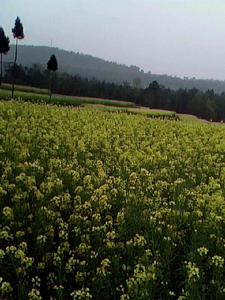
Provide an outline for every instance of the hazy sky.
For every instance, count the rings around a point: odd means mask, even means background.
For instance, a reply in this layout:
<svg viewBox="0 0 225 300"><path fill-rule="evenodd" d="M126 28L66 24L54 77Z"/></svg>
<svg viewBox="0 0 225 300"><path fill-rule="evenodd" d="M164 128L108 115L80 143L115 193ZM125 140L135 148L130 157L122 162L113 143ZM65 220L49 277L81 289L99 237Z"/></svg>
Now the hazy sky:
<svg viewBox="0 0 225 300"><path fill-rule="evenodd" d="M50 46L52 41L53 46L70 50L77 52L81 52L109 60L130 65L136 65L145 70L154 73L203 78L225 79L225 0L220 0L0 0L0 24L13 41L11 32L16 16L20 17L24 26L25 38L22 44L46 45Z"/></svg>

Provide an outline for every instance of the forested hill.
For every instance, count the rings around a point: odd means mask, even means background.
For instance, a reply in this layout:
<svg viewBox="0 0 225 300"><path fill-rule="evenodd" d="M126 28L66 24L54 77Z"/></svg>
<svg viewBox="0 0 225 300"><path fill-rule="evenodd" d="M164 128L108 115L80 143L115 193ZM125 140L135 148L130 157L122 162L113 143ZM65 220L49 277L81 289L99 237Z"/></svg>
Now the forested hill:
<svg viewBox="0 0 225 300"><path fill-rule="evenodd" d="M61 49L42 46L30 46L20 45L19 48L18 64L21 64L25 66L30 66L34 64L40 64L45 68L50 55L54 53L58 60L60 71L82 76L80 77L95 78L101 81L112 82L121 84L122 83L126 83L138 87L144 87L148 86L150 82L156 80L162 85L171 89L188 88L186 89L195 88L204 91L210 89L214 89L217 93L225 92L225 81L212 80L186 79L165 75L158 75L145 72L136 66L128 66L106 61L89 55L66 51ZM11 49L6 57L4 57L6 62L12 62L15 49L13 45L11 45Z"/></svg>

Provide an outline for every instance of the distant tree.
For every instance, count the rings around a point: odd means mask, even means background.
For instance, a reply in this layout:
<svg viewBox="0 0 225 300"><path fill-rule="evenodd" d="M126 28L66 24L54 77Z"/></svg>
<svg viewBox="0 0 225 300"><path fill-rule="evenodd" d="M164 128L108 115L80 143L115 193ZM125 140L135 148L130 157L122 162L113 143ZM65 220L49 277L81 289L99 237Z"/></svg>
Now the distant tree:
<svg viewBox="0 0 225 300"><path fill-rule="evenodd" d="M216 113L217 107L215 101L210 99L207 99L204 104L205 105L204 110L204 118L208 120L216 120Z"/></svg>
<svg viewBox="0 0 225 300"><path fill-rule="evenodd" d="M2 27L0 27L0 47L1 63L0 80L0 87L1 85L2 81L3 67L2 65L3 61L3 57L2 59L3 54L7 54L7 53L9 50L10 49L9 44L9 38L5 36L5 35L4 31Z"/></svg>
<svg viewBox="0 0 225 300"><path fill-rule="evenodd" d="M140 78L138 77L137 77L133 79L133 84L134 88L140 89L142 84L142 82Z"/></svg>
<svg viewBox="0 0 225 300"><path fill-rule="evenodd" d="M57 60L55 56L56 55L51 55L51 56L48 62L47 63L47 68L49 72L49 97L51 101L52 89L52 73L58 70L58 65Z"/></svg>
<svg viewBox="0 0 225 300"><path fill-rule="evenodd" d="M157 81L154 81L150 83L148 89L147 89L149 93L150 99L150 106L152 106L152 108L157 108L159 107L160 97L160 90L161 90L160 86Z"/></svg>
<svg viewBox="0 0 225 300"><path fill-rule="evenodd" d="M158 93L158 92L160 89L160 87L157 81L154 81L150 83L148 89L154 93L154 94Z"/></svg>
<svg viewBox="0 0 225 300"><path fill-rule="evenodd" d="M14 97L14 93L15 75L15 71L16 67L17 57L18 40L22 40L24 37L23 26L21 22L19 17L17 17L15 21L15 25L14 28L12 28L13 37L16 39L16 46L14 62L13 68L13 72L12 89L12 98Z"/></svg>

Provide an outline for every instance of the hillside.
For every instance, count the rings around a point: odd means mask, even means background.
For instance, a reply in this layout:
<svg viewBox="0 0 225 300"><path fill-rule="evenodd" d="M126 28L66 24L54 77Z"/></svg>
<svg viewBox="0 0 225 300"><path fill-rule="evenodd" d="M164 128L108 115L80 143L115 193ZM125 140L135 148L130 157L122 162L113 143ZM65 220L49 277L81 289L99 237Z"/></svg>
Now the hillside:
<svg viewBox="0 0 225 300"><path fill-rule="evenodd" d="M128 66L106 61L102 59L88 55L67 51L61 49L44 46L34 46L20 45L19 50L18 63L26 66L30 66L33 64L40 64L45 68L47 62L51 54L54 53L58 59L59 64L59 68L62 72L66 72L70 74L77 74L83 77L91 78L95 78L102 81L120 83L128 83L133 85L135 80L138 81L140 86L145 87L152 81L157 80L160 84L172 89L187 88L196 88L205 91L209 89L214 89L217 93L225 92L225 81L211 80L189 79L187 78L183 79L176 77L165 75L158 75L150 73L151 72L146 73L137 66ZM13 45L11 45L11 49L5 59L6 62L12 62L15 49Z"/></svg>

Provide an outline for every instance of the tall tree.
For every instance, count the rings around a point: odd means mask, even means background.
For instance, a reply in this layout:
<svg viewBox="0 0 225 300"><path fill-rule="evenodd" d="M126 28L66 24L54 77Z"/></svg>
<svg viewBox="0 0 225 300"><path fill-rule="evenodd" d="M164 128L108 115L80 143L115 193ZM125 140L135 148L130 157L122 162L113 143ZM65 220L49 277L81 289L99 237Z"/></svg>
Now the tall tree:
<svg viewBox="0 0 225 300"><path fill-rule="evenodd" d="M52 73L58 70L58 65L57 60L55 56L56 55L51 55L51 56L48 62L47 63L47 68L49 72L49 97L51 101L52 89Z"/></svg>
<svg viewBox="0 0 225 300"><path fill-rule="evenodd" d="M0 27L0 53L1 59L0 66L1 64L0 77L0 87L2 82L3 66L3 57L2 59L3 54L7 54L7 53L9 50L10 49L9 44L9 38L5 36L5 35L4 31L2 27Z"/></svg>
<svg viewBox="0 0 225 300"><path fill-rule="evenodd" d="M24 37L23 26L21 22L19 17L17 17L15 21L15 25L14 28L12 28L13 37L16 39L16 46L14 62L13 68L13 72L12 89L12 98L14 97L14 93L15 75L15 71L17 59L18 45L18 41L23 39Z"/></svg>

